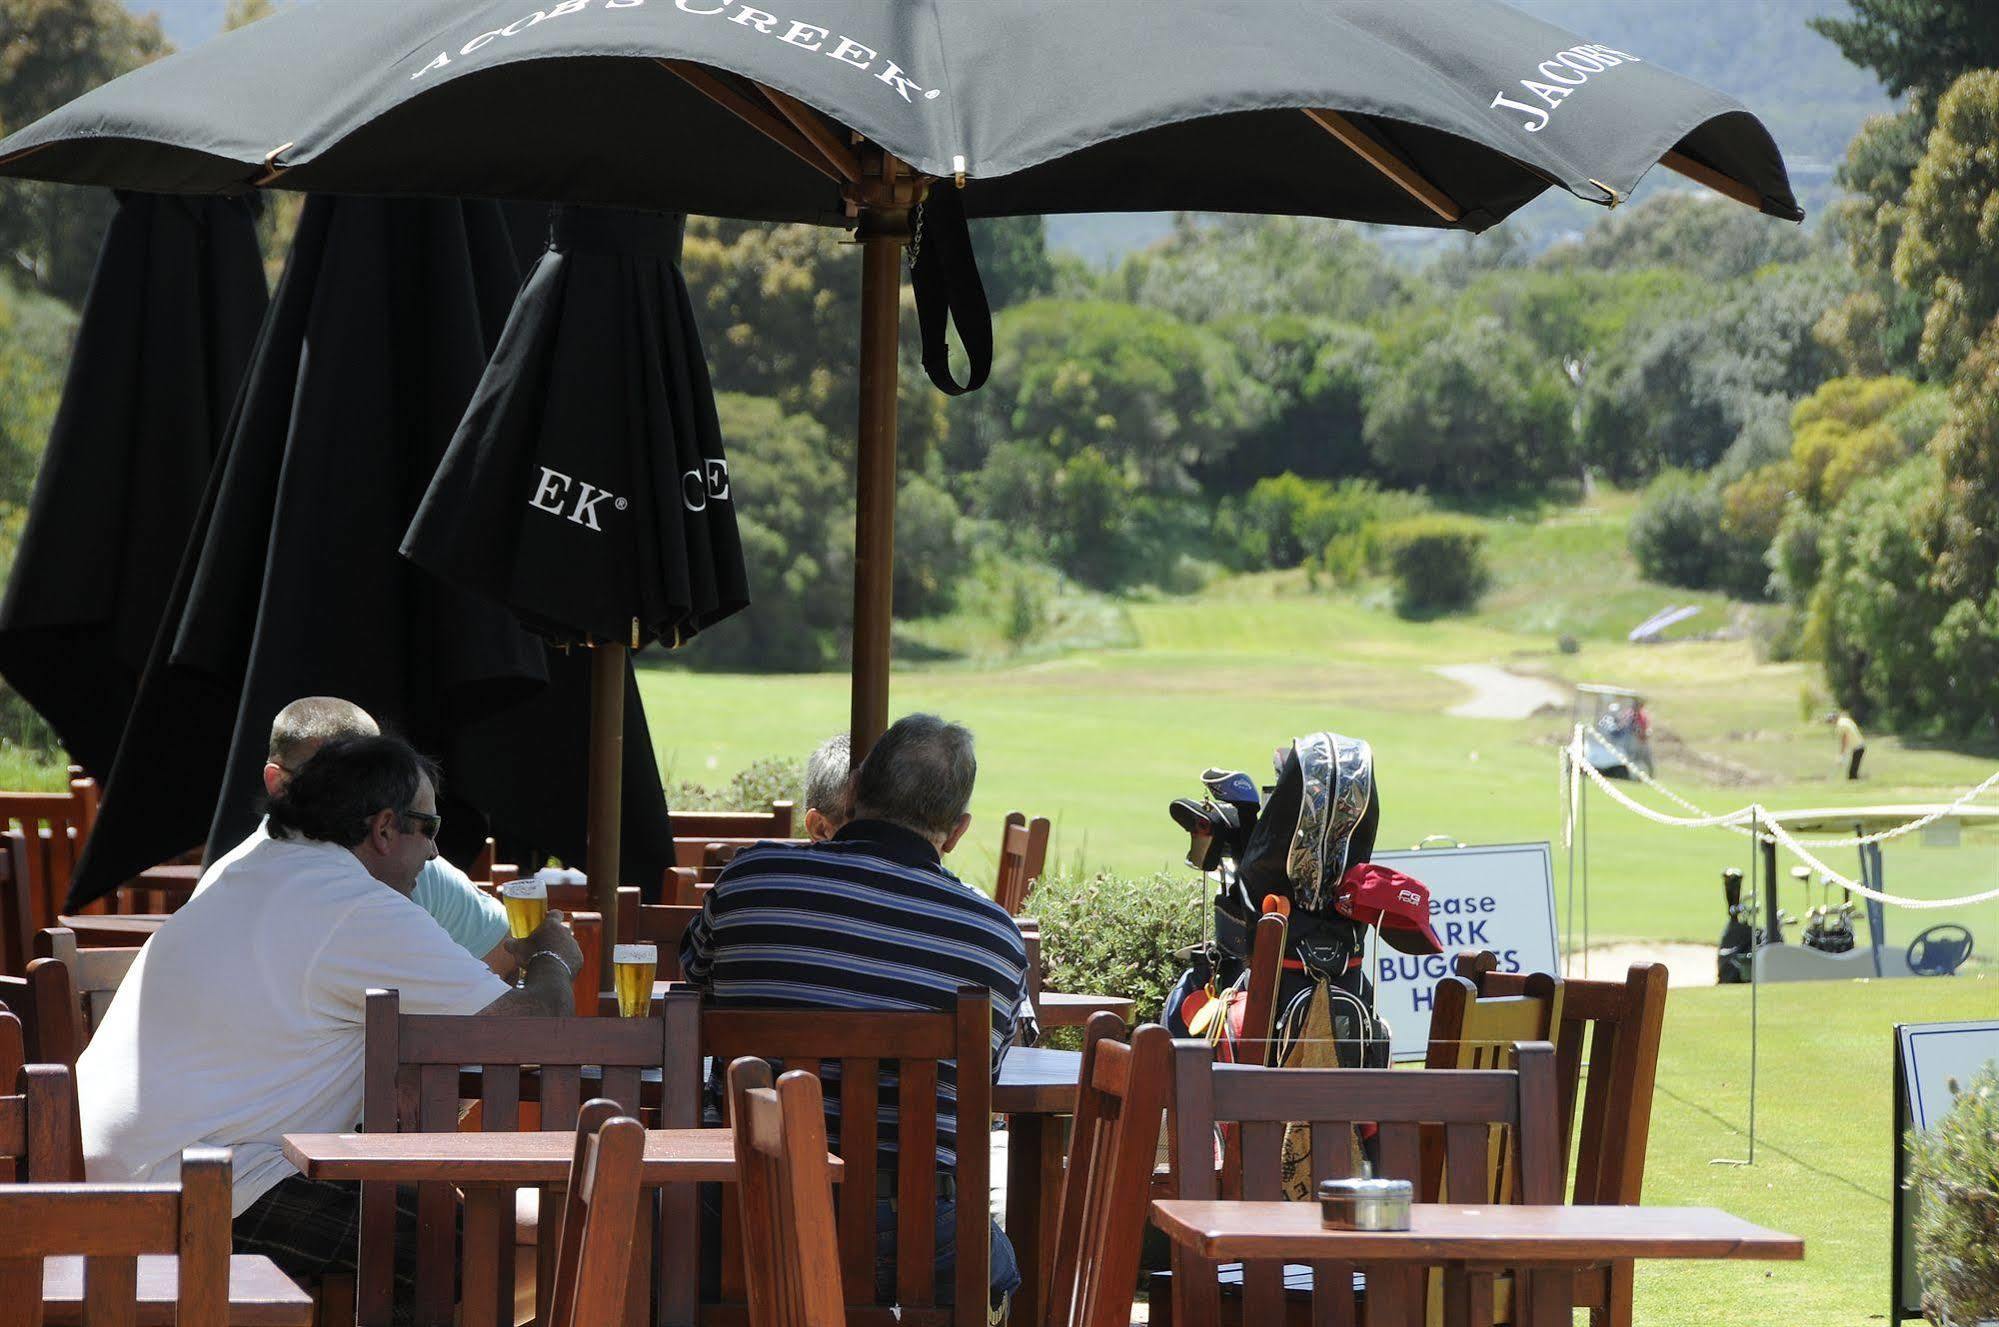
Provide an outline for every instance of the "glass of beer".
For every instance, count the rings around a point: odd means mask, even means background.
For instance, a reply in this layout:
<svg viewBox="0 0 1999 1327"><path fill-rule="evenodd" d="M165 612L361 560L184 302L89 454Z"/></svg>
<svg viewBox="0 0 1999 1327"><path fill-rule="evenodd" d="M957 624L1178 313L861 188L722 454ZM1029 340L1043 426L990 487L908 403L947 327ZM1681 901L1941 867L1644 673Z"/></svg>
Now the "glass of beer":
<svg viewBox="0 0 1999 1327"><path fill-rule="evenodd" d="M500 885L500 893L507 917L511 936L517 940L525 939L539 929L547 915L547 887L544 881L530 879L510 881Z"/></svg>
<svg viewBox="0 0 1999 1327"><path fill-rule="evenodd" d="M649 1014L657 963L656 945L650 944L618 944L613 947L614 981L620 1016L626 1018L643 1017Z"/></svg>

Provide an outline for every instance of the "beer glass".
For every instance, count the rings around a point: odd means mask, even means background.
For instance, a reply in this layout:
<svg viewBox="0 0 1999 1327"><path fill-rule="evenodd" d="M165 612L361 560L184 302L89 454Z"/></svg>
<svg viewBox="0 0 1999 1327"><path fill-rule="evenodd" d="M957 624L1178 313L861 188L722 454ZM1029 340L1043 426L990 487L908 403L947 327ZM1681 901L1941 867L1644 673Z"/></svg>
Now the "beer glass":
<svg viewBox="0 0 1999 1327"><path fill-rule="evenodd" d="M530 879L505 882L500 887L500 893L507 917L511 937L517 940L528 938L541 926L547 915L547 887L544 881Z"/></svg>
<svg viewBox="0 0 1999 1327"><path fill-rule="evenodd" d="M618 944L613 947L614 983L621 1018L645 1017L649 1012L656 971L656 946L652 944Z"/></svg>

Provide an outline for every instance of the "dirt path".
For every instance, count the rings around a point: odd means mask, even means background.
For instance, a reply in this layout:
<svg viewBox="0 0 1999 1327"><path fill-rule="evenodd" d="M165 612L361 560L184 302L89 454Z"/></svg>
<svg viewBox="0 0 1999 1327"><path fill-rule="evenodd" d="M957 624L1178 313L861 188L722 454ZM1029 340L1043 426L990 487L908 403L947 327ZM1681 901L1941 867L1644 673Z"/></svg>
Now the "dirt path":
<svg viewBox="0 0 1999 1327"><path fill-rule="evenodd" d="M1520 719L1530 717L1545 706L1564 707L1569 703L1569 690L1543 678L1519 674L1491 664L1461 664L1434 667L1430 670L1472 690L1473 694L1469 699L1449 708L1446 713L1455 717L1499 719Z"/></svg>

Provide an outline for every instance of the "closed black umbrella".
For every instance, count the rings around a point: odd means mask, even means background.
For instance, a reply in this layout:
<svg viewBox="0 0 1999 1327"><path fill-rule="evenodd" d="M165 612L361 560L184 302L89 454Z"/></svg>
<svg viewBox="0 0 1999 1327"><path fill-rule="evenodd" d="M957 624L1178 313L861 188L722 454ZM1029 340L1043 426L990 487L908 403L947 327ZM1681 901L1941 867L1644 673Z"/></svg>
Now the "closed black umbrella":
<svg viewBox="0 0 1999 1327"><path fill-rule="evenodd" d="M551 689L545 648L498 605L450 590L400 557L396 549L497 339L518 284L518 268L497 206L487 203L315 197L309 200L180 580L72 891L72 906L103 894L135 871L206 837L212 856L252 828L271 715L298 695L335 694L354 700L446 762L446 846L463 857L487 832L482 811L547 801L582 823L581 760L566 768L535 758L542 741L528 707ZM459 752L460 740L477 728L484 768ZM655 772L649 808L665 831ZM650 756L641 716L632 744Z"/></svg>
<svg viewBox="0 0 1999 1327"><path fill-rule="evenodd" d="M554 213L548 249L529 274L490 363L402 544L405 555L447 583L509 606L535 633L557 643L592 647L599 682L591 729L614 736L621 730L630 652L659 639L674 647L748 603L746 579L714 401L686 287L677 266L684 217L564 206ZM589 876L608 890L615 889L622 757L606 744L592 759Z"/></svg>
<svg viewBox="0 0 1999 1327"><path fill-rule="evenodd" d="M1182 208L1298 214L1485 230L1551 185L1614 206L1658 163L1778 218L1801 216L1770 135L1740 103L1669 72L1640 52L1592 42L1492 0L1223 0L1169 6L1142 0L804 0L767 10L723 0L406 0L392 7L322 2L308 3L120 77L0 143L0 173L48 179L215 192L254 186L547 199L855 226L864 245L857 470L854 750L860 756L886 722L900 250L915 238L926 346L943 345L942 315L961 315L977 381L984 323L957 222L963 216ZM949 372L934 348L925 358L935 379Z"/></svg>
<svg viewBox="0 0 1999 1327"><path fill-rule="evenodd" d="M255 199L121 194L84 305L62 397L0 615L0 673L52 724L72 758L100 780L107 778L153 640L264 313L267 294L255 229Z"/></svg>

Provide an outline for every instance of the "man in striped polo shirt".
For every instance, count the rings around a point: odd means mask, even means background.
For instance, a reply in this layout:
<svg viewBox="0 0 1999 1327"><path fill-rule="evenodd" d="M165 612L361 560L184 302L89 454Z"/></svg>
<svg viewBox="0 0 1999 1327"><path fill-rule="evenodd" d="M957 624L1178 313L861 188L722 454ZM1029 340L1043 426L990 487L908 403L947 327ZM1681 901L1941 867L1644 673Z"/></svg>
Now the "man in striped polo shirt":
<svg viewBox="0 0 1999 1327"><path fill-rule="evenodd" d="M681 945L685 977L717 1008L793 1008L949 1012L962 985L984 986L991 994L994 1068L1014 1038L1025 975L1025 946L1014 920L986 895L960 882L941 862L970 826L968 808L976 772L972 733L933 715L907 715L882 734L853 777L853 819L824 841L801 846L762 843L745 850L725 869ZM940 1067L935 1167L939 1173L936 1286L940 1303L950 1303L956 1194L949 1187L958 1144L954 1064ZM1012 1247L996 1225L992 1226L991 1281L996 1303L1021 1280ZM896 1169L893 1077L885 1073L880 1098L881 1172ZM878 1212L884 1270L893 1268L894 1213L885 1196ZM976 1121L965 1145L987 1146L987 1121ZM829 1133L837 1131L838 1097L826 1097ZM826 1064L821 1073L836 1080L838 1065Z"/></svg>

